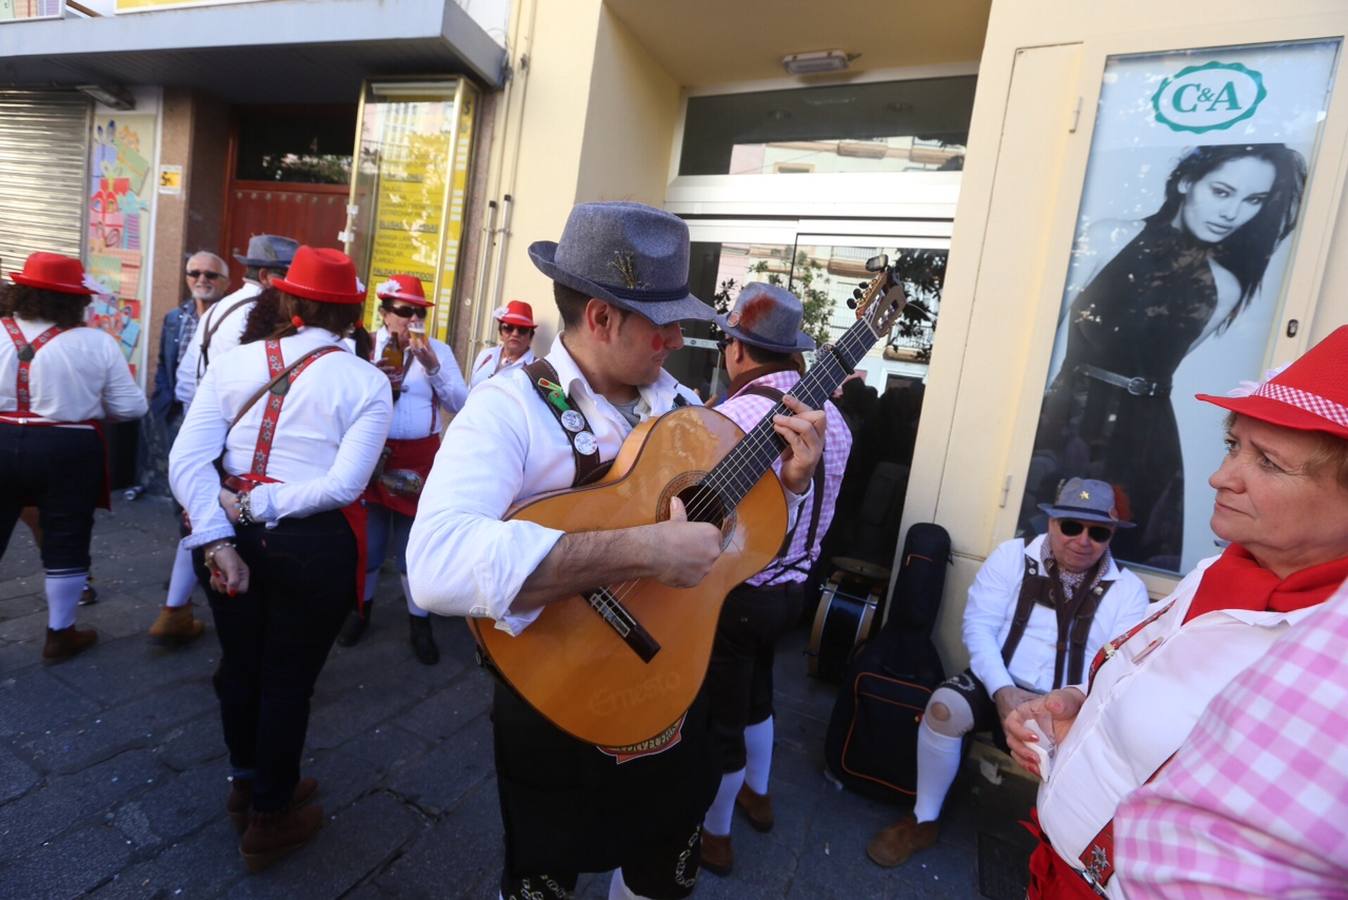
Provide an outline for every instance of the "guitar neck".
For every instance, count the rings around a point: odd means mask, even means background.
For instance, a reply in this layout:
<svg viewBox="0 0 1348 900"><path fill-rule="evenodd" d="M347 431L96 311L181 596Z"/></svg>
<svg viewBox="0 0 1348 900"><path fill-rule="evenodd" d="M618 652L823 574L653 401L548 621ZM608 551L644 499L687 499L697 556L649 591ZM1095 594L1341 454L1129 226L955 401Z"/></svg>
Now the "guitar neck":
<svg viewBox="0 0 1348 900"><path fill-rule="evenodd" d="M703 483L716 489L730 509L735 507L771 467L787 446L785 440L773 429L773 416L780 414L791 415L784 403L778 402L713 469ZM812 409L822 409L825 402L852 371L878 338L866 320L855 323L835 345L823 347L816 355L815 363L788 394Z"/></svg>

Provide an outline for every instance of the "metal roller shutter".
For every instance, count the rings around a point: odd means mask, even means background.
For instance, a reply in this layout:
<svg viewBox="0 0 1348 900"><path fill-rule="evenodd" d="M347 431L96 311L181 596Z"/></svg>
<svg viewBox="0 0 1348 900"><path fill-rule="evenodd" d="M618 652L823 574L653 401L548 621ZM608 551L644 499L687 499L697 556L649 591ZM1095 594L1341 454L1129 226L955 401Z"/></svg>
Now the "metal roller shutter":
<svg viewBox="0 0 1348 900"><path fill-rule="evenodd" d="M0 264L6 272L19 267L28 254L41 250L61 253L80 258L84 235L91 100L76 92L0 89Z"/></svg>

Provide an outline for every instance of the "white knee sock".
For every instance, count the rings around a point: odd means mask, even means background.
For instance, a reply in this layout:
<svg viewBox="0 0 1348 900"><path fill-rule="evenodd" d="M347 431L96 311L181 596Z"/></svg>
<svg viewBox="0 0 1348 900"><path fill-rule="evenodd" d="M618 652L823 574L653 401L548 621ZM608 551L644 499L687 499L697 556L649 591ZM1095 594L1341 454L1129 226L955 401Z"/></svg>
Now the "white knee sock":
<svg viewBox="0 0 1348 900"><path fill-rule="evenodd" d="M744 736L746 755L745 782L754 793L761 795L767 794L773 752L774 730L773 718L770 716L764 721L750 725L745 729Z"/></svg>
<svg viewBox="0 0 1348 900"><path fill-rule="evenodd" d="M407 575L401 575L401 582L407 610L410 615L423 618L428 617L428 612L417 605L412 598L409 580Z"/></svg>
<svg viewBox="0 0 1348 900"><path fill-rule="evenodd" d="M639 895L632 891L625 883L622 877L622 869L614 869L610 882L608 900L649 900L642 895Z"/></svg>
<svg viewBox="0 0 1348 900"><path fill-rule="evenodd" d="M725 836L730 834L732 817L735 799L745 780L745 771L742 769L736 772L724 774L716 795L704 818L703 826L705 831L716 836Z"/></svg>
<svg viewBox="0 0 1348 900"><path fill-rule="evenodd" d="M176 550L167 593L166 606L173 607L187 606L196 583L196 577L193 567L192 552L179 544Z"/></svg>
<svg viewBox="0 0 1348 900"><path fill-rule="evenodd" d="M45 579L45 590L49 615L48 627L56 631L74 626L76 609L87 579L87 571L74 572L76 573L58 575L48 574Z"/></svg>
<svg viewBox="0 0 1348 900"><path fill-rule="evenodd" d="M917 793L913 815L918 822L934 821L938 818L945 798L958 773L962 757L962 739L939 734L932 729L924 718L918 733Z"/></svg>

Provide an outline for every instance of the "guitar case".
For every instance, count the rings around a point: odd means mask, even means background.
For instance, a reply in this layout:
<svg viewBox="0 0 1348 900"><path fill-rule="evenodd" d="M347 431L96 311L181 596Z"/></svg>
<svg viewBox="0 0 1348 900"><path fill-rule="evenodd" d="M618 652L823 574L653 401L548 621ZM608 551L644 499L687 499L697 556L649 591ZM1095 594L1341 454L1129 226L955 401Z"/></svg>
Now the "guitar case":
<svg viewBox="0 0 1348 900"><path fill-rule="evenodd" d="M876 636L860 645L852 655L831 716L825 740L825 757L828 770L846 787L873 798L898 803L911 801L916 791L917 730L931 693L945 677L931 634L939 609L950 552L950 537L943 527L930 523L914 524L908 533L887 621Z"/></svg>

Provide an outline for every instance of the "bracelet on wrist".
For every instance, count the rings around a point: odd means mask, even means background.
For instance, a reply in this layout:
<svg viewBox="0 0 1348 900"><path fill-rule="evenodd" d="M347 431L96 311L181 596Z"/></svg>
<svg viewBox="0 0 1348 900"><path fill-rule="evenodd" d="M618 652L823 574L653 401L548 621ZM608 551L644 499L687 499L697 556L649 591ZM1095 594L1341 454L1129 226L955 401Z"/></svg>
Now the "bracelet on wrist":
<svg viewBox="0 0 1348 900"><path fill-rule="evenodd" d="M248 492L241 492L236 495L238 507L238 524L251 525L256 522L252 514L251 505L251 494Z"/></svg>
<svg viewBox="0 0 1348 900"><path fill-rule="evenodd" d="M217 568L215 561L215 557L221 549L228 548L235 549L235 543L228 541L219 541L208 546L203 553L204 563L209 570L213 570Z"/></svg>

